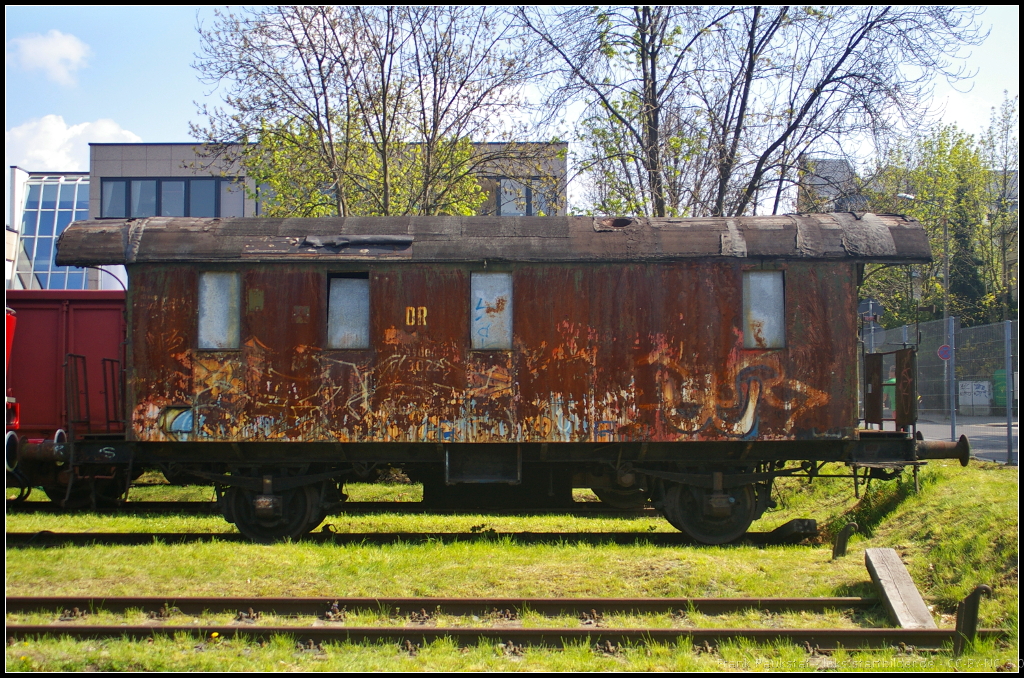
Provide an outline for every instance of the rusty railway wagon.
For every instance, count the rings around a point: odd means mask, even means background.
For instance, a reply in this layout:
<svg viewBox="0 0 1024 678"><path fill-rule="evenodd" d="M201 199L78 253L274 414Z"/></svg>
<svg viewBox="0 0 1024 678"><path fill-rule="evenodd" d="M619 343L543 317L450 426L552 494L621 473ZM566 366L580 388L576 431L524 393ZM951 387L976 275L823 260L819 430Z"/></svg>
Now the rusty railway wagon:
<svg viewBox="0 0 1024 678"><path fill-rule="evenodd" d="M124 264L129 273L124 442L72 440L73 466L96 469L172 465L218 486L225 518L255 540L295 537L316 527L343 496L343 483L378 467L400 467L424 484L425 502L465 505L504 501L516 506L570 502L572 487L590 487L607 503L624 507L651 501L672 524L703 543L722 543L738 538L769 506L775 477L816 474L826 461L873 466L880 474L931 458L965 457L967 445L917 441L905 407L900 432L858 430L858 285L865 263L926 263L931 251L921 224L901 216L848 213L707 219L413 217L393 218L247 219L157 218L76 222L62 235L58 265ZM76 471L69 482L84 482L90 471Z"/></svg>

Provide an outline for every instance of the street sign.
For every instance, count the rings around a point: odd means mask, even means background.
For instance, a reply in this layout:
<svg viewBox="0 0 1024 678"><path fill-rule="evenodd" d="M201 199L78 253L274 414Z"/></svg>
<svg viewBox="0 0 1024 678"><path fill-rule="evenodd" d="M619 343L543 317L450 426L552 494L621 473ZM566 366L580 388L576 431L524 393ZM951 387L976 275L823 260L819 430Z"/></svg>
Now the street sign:
<svg viewBox="0 0 1024 678"><path fill-rule="evenodd" d="M859 302L858 308L858 312L863 322L869 323L879 321L885 312L884 307L876 300L872 298L868 298Z"/></svg>
<svg viewBox="0 0 1024 678"><path fill-rule="evenodd" d="M948 345L944 344L937 349L937 354L940 359L947 361L951 359L952 355L952 348Z"/></svg>

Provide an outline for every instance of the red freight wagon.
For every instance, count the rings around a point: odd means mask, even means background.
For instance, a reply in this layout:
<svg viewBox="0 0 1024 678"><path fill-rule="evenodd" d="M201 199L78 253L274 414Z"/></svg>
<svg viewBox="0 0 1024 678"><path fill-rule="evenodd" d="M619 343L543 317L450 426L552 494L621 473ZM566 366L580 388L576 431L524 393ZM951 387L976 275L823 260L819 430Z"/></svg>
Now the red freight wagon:
<svg viewBox="0 0 1024 678"><path fill-rule="evenodd" d="M80 440L118 440L124 438L122 387L125 333L125 291L25 290L7 290L6 305L16 313L17 328L10 345L10 356L7 374L7 396L17 401L20 417L17 434L21 441L36 443L72 436ZM45 464L46 472L34 473L32 460L27 459L17 474L23 477L35 476L32 485L43 485L51 495L64 499L65 484L57 481L53 467ZM8 461L8 472L15 465Z"/></svg>
<svg viewBox="0 0 1024 678"><path fill-rule="evenodd" d="M906 465L931 456L962 456L965 448L915 441L911 432L874 433L857 430L857 288L865 262L920 263L931 259L927 238L919 223L897 215L816 214L722 219L528 218L150 219L79 222L64 232L57 257L60 265L124 264L129 274L126 420L129 440L118 452L138 464L178 463L224 488L224 516L255 539L295 536L316 526L341 492L343 480L376 464L399 465L424 482L427 497L464 496L483 483L491 495L568 497L573 486L591 487L608 502L654 502L672 523L705 543L734 540L769 506L774 477L814 472L825 461Z"/></svg>
<svg viewBox="0 0 1024 678"><path fill-rule="evenodd" d="M17 323L16 312L9 307L5 307L6 325L5 379L5 387L7 387L6 398L6 428L8 432L15 430L19 427L19 409L15 398L10 394L10 390L7 384L9 381L9 369L12 345Z"/></svg>
<svg viewBox="0 0 1024 678"><path fill-rule="evenodd" d="M52 438L55 431L69 426L66 396L67 355L82 356L85 364L78 371L80 429L82 433L121 432L123 417L113 406L113 397L120 380L118 373L123 362L125 291L7 290L7 305L17 313L17 333L12 344L7 387L21 406L21 434L31 438ZM89 417L85 420L87 404Z"/></svg>

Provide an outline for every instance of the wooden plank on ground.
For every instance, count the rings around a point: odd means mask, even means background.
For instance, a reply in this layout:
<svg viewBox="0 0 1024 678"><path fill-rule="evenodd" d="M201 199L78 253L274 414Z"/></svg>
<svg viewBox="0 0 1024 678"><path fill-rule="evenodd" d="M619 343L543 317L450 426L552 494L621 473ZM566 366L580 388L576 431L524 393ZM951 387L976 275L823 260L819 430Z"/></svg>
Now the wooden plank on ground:
<svg viewBox="0 0 1024 678"><path fill-rule="evenodd" d="M894 622L902 628L915 629L933 629L937 627L925 603L906 568L893 548L870 548L865 551L865 563L873 581L878 588L880 595Z"/></svg>

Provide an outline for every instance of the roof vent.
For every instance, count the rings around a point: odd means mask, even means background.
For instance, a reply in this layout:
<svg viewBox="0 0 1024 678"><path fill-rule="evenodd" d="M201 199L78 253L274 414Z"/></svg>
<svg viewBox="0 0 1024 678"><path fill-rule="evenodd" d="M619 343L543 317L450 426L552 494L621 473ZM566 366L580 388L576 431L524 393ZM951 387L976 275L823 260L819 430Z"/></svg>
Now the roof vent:
<svg viewBox="0 0 1024 678"><path fill-rule="evenodd" d="M610 218L598 219L595 220L595 226L601 230L613 228L614 229L622 229L630 226L634 224L634 219L630 218Z"/></svg>

